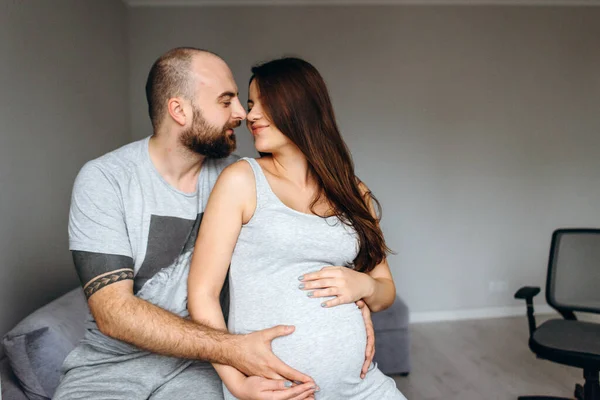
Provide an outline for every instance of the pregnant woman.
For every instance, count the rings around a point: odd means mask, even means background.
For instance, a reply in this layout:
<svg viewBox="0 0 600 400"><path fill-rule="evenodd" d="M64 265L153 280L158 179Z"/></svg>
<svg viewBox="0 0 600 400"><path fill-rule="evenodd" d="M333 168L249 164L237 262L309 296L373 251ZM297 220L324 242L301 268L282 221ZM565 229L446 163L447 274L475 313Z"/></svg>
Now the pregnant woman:
<svg viewBox="0 0 600 400"><path fill-rule="evenodd" d="M313 395L319 400L406 399L397 389L393 380L383 374L373 364L361 378L361 370L365 357L366 335L363 318L355 302L362 298L374 312L389 307L395 299L395 288L386 258L387 251L370 191L356 178L350 154L339 132L325 83L316 69L306 61L294 58L285 58L266 63L252 69L253 75L250 82L247 124L254 137L256 149L263 155L260 159L245 158L225 169L214 187L203 218L190 268L188 305L192 318L225 330L225 322L219 303L219 294L229 271L230 301L228 328L231 333L244 334L278 325L294 325L296 330L290 335L272 341L273 352L288 365L312 377L320 390ZM214 365L224 383L225 399L248 397L243 389L250 378L230 366Z"/></svg>

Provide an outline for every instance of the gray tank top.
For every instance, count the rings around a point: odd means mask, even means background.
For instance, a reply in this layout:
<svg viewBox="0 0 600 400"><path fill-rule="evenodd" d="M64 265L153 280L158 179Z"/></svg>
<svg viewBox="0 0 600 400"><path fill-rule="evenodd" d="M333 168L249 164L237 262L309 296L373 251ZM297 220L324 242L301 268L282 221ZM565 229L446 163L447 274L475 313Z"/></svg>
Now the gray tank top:
<svg viewBox="0 0 600 400"><path fill-rule="evenodd" d="M257 204L253 217L242 228L232 257L229 280L230 284L230 311L228 325L230 331L236 333L247 333L281 324L293 325L297 328L292 335L275 339L273 343L273 352L289 365L313 377L321 389L318 399L351 399L363 385L360 378L360 372L365 355L366 338L365 327L360 311L355 304L346 304L330 308L321 308L321 303L329 298L309 298L305 291L299 289L298 277L306 273L317 271L326 266L350 266L358 253L358 239L355 231L343 223L336 217L325 218L300 212L288 207L274 194L258 162L251 158L244 158L240 162L248 162L253 169L256 182Z"/></svg>

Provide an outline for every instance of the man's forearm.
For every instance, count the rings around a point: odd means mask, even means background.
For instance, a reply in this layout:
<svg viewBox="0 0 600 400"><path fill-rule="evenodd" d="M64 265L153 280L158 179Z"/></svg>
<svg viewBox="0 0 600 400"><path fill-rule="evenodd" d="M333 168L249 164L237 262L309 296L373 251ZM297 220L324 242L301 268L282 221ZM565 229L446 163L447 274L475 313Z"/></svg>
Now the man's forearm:
<svg viewBox="0 0 600 400"><path fill-rule="evenodd" d="M160 354L181 358L204 360L224 364L229 364L236 347L236 337L224 331L220 331L180 317L139 298L132 295L113 301L112 312L101 315L95 315L99 328L104 334L131 344L145 350Z"/></svg>

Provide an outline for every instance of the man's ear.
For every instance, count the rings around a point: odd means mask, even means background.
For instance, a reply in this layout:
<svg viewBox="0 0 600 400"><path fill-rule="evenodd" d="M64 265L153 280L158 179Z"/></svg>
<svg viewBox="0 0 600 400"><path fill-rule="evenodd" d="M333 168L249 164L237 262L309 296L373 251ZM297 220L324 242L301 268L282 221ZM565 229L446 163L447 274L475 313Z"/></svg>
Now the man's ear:
<svg viewBox="0 0 600 400"><path fill-rule="evenodd" d="M185 105L184 101L180 98L170 98L168 101L168 112L172 119L181 126L186 126L186 121L187 113L186 115Z"/></svg>

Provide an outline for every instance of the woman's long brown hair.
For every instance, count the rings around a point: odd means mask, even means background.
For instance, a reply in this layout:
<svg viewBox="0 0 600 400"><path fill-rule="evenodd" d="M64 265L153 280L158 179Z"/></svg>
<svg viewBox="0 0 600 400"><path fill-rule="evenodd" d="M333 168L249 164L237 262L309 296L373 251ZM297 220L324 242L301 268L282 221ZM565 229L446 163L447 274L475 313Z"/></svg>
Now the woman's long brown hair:
<svg viewBox="0 0 600 400"><path fill-rule="evenodd" d="M353 162L348 148L342 138L334 116L334 111L325 82L315 67L303 60L296 58L282 58L265 63L252 68L252 80L256 81L261 103L272 123L300 149L307 159L309 166L319 185L319 192L311 204L311 211L324 194L333 208L329 215L336 215L346 224L353 227L359 238L360 250L354 261L355 270L367 273L384 260L389 249L386 245L379 224L379 218L373 216L370 210L371 202L377 205L378 215L382 214L380 204L370 191L362 195L359 185L360 181L355 175Z"/></svg>

